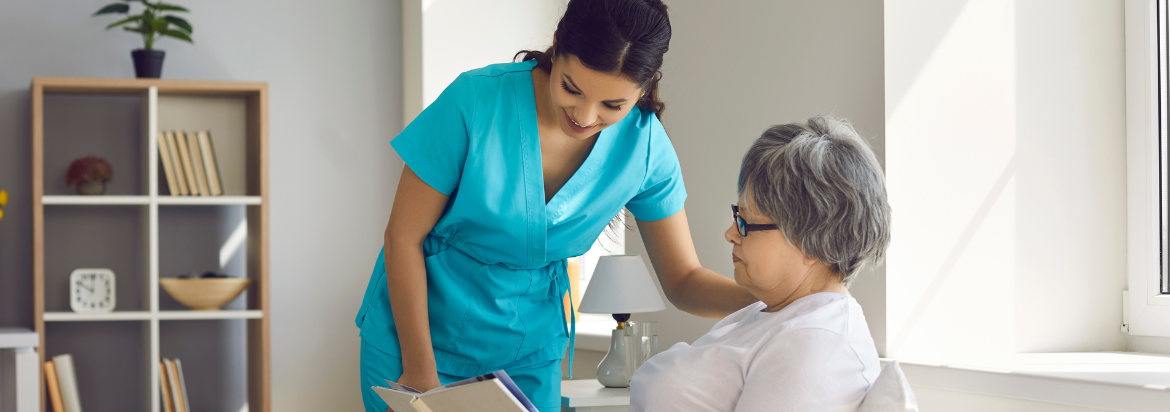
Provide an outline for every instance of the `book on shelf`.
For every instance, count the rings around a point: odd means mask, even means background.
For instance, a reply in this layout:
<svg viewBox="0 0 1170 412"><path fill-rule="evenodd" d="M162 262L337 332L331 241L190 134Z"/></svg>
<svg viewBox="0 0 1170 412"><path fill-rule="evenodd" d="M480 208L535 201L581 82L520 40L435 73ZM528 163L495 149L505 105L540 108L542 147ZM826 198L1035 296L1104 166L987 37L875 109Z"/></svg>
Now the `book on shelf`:
<svg viewBox="0 0 1170 412"><path fill-rule="evenodd" d="M190 412L189 398L186 389L180 361L175 358L164 358L163 362L167 371L169 386L174 405L175 412Z"/></svg>
<svg viewBox="0 0 1170 412"><path fill-rule="evenodd" d="M182 367L181 361L176 358L171 359L175 365L178 377L179 387L181 391L181 399L183 403L183 412L190 412L191 410L189 399L189 395L185 383L185 378Z"/></svg>
<svg viewBox="0 0 1170 412"><path fill-rule="evenodd" d="M45 377L49 401L52 407L51 412L62 412L65 410L61 392L53 360L49 360L44 363L44 375Z"/></svg>
<svg viewBox="0 0 1170 412"><path fill-rule="evenodd" d="M223 195L222 182L219 172L211 136L209 131L202 131L197 134L199 141L200 149L209 190L212 196L219 196Z"/></svg>
<svg viewBox="0 0 1170 412"><path fill-rule="evenodd" d="M178 150L176 137L174 132L166 132L165 137L167 141L168 149L171 159L172 167L174 174L174 179L177 185L178 195L186 196L190 193L186 184L186 179L183 168L179 150ZM175 195L175 189L170 192Z"/></svg>
<svg viewBox="0 0 1170 412"><path fill-rule="evenodd" d="M208 185L204 162L202 158L199 139L197 133L188 133L187 138L191 160L199 189L200 195L205 196L211 195Z"/></svg>
<svg viewBox="0 0 1170 412"><path fill-rule="evenodd" d="M63 412L81 412L81 407L76 377L73 360L71 354L63 354L52 357L52 361L57 377L58 385L64 407Z"/></svg>
<svg viewBox="0 0 1170 412"><path fill-rule="evenodd" d="M194 166L192 163L192 158L189 152L189 145L184 132L175 131L176 144L179 150L180 158L182 163L189 195L194 196L201 195L194 171Z"/></svg>
<svg viewBox="0 0 1170 412"><path fill-rule="evenodd" d="M172 168L170 152L167 144L167 140L164 132L159 132L156 140L159 152L160 162L164 172L164 176L168 189L170 195L180 195L175 178L174 170Z"/></svg>
<svg viewBox="0 0 1170 412"><path fill-rule="evenodd" d="M160 384L161 395L164 408L164 412L176 412L174 400L172 396L169 382L170 382L164 360L159 362Z"/></svg>
<svg viewBox="0 0 1170 412"><path fill-rule="evenodd" d="M490 412L537 412L536 408L519 389L505 371L501 370L492 373L471 378L450 384L421 393L415 389L387 380L387 387L372 387L394 412L452 412L472 410Z"/></svg>

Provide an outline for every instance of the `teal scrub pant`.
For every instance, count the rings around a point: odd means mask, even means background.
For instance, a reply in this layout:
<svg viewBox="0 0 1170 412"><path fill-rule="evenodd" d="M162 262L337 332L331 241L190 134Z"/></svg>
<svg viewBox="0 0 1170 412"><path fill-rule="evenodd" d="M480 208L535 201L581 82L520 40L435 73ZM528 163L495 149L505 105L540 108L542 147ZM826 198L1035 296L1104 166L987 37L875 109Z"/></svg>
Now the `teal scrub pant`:
<svg viewBox="0 0 1170 412"><path fill-rule="evenodd" d="M561 359L517 366L507 365L503 368L526 396L542 412L560 412ZM403 372L401 359L385 352L369 344L363 339L361 343L360 356L360 370L363 400L366 412L386 412L389 406L373 391L372 386L386 386L384 380L397 381ZM472 377L457 376L440 373L438 375L441 384L445 385Z"/></svg>

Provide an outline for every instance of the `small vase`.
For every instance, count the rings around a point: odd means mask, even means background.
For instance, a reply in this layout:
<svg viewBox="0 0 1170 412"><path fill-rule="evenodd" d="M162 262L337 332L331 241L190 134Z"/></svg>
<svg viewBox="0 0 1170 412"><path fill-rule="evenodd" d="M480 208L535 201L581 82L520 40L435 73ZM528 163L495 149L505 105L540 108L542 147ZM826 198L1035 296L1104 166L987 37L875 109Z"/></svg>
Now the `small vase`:
<svg viewBox="0 0 1170 412"><path fill-rule="evenodd" d="M136 49L132 51L132 57L134 65L137 78L160 78L165 52L160 50Z"/></svg>
<svg viewBox="0 0 1170 412"><path fill-rule="evenodd" d="M100 181L93 181L77 184L75 188L78 194L83 195L100 195L104 194L105 190L105 182L98 180Z"/></svg>
<svg viewBox="0 0 1170 412"><path fill-rule="evenodd" d="M597 379L603 386L611 388L627 388L634 372L630 342L624 329L613 329L610 349L597 368Z"/></svg>

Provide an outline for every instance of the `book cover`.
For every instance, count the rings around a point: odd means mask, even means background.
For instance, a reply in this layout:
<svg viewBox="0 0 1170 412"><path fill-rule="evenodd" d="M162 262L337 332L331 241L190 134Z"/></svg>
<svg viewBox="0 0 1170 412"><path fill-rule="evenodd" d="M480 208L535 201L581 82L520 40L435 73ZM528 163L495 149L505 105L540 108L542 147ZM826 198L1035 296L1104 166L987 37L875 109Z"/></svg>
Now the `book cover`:
<svg viewBox="0 0 1170 412"><path fill-rule="evenodd" d="M186 177L186 182L189 194L193 196L200 195L197 181L195 175L191 156L189 152L189 146L184 132L180 131L174 132L182 166Z"/></svg>
<svg viewBox="0 0 1170 412"><path fill-rule="evenodd" d="M167 371L165 365L165 361L161 361L159 364L160 380L160 386L163 406L165 412L174 412L174 401L171 395L169 380Z"/></svg>
<svg viewBox="0 0 1170 412"><path fill-rule="evenodd" d="M182 396L175 399L181 399L183 406L183 412L190 412L191 410L189 399L189 394L185 384L185 379L181 362L178 358L173 358L178 378L179 386Z"/></svg>
<svg viewBox="0 0 1170 412"><path fill-rule="evenodd" d="M504 370L471 378L433 389L424 393L394 382L386 381L387 387L372 387L394 412L454 412L471 410L487 412L538 412L535 407L518 388Z"/></svg>
<svg viewBox="0 0 1170 412"><path fill-rule="evenodd" d="M183 170L179 151L176 142L176 137L174 132L166 132L165 134L171 159L172 167L175 173L175 178L180 196L186 196L190 194L186 184L186 177Z"/></svg>
<svg viewBox="0 0 1170 412"><path fill-rule="evenodd" d="M199 139L197 133L194 132L187 135L187 139L193 168L199 189L200 195L205 196L211 196L209 189L204 164L201 154Z"/></svg>
<svg viewBox="0 0 1170 412"><path fill-rule="evenodd" d="M64 412L81 412L81 408L79 394L73 360L70 354L62 354L52 358L53 364L57 374L59 390L60 390L64 408Z"/></svg>
<svg viewBox="0 0 1170 412"><path fill-rule="evenodd" d="M169 358L165 358L164 361L167 371L170 390L176 412L189 412L185 407L183 400L184 395L179 384L178 372L173 359Z"/></svg>
<svg viewBox="0 0 1170 412"><path fill-rule="evenodd" d="M157 144L159 152L159 156L164 173L165 180L167 184L169 194L173 196L179 194L179 193L174 176L174 171L170 162L171 160L170 153L167 144L167 140L163 132L159 132L157 138Z"/></svg>
<svg viewBox="0 0 1170 412"><path fill-rule="evenodd" d="M64 412L64 405L58 382L58 379L53 361L51 360L44 363L44 369L49 400L52 407L52 412Z"/></svg>
<svg viewBox="0 0 1170 412"><path fill-rule="evenodd" d="M222 182L219 174L218 167L209 130L198 133L199 142L210 193L213 196L219 196L223 195Z"/></svg>

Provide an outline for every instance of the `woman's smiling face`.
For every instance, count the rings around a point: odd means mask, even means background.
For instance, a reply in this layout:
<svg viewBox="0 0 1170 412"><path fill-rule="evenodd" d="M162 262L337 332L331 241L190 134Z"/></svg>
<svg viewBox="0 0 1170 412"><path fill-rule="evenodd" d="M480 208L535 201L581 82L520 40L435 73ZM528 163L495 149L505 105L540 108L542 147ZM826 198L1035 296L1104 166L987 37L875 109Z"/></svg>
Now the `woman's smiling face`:
<svg viewBox="0 0 1170 412"><path fill-rule="evenodd" d="M771 305L776 300L784 301L806 281L819 261L808 257L799 249L790 243L780 229L753 231L746 236L740 236L737 223L733 221L725 233L725 239L733 245L732 256L734 267L734 280L749 290L754 296ZM744 196L745 200L739 202L739 216L749 224L775 224L772 220L759 214L754 204L747 200L751 196Z"/></svg>
<svg viewBox="0 0 1170 412"><path fill-rule="evenodd" d="M565 134L573 138L582 139L590 138L605 128L623 119L636 104L643 90L627 77L593 70L585 67L575 55L566 56L554 58L549 83L553 106L557 113L558 123Z"/></svg>

